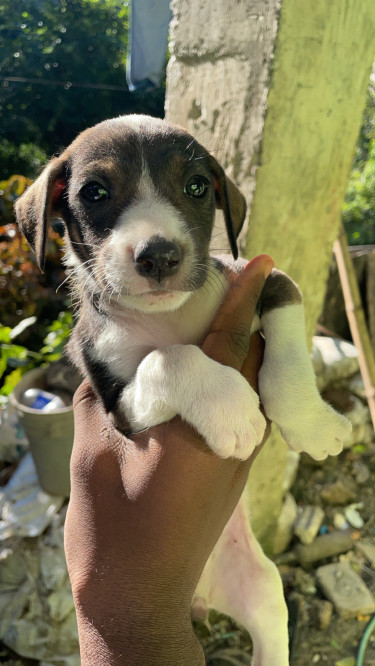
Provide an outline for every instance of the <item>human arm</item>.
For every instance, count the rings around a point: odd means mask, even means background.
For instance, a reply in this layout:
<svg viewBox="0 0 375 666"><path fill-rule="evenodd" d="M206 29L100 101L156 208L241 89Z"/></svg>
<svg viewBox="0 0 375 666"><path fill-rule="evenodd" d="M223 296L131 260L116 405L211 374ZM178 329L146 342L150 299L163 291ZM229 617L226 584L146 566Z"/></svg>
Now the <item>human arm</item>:
<svg viewBox="0 0 375 666"><path fill-rule="evenodd" d="M82 666L139 666L199 666L204 664L203 652L192 630L190 611L193 594L206 560L239 499L255 454L247 461L223 460L213 454L196 433L178 418L127 439L116 431L88 384L84 383L77 392L75 402L76 433L71 465L72 491L66 524L66 553L77 613L81 651ZM216 360L240 370L256 390L257 373L262 359L262 342L259 336L253 337L249 349L250 327L256 304L264 283L267 258L259 257L250 264L233 285L203 345L204 352Z"/></svg>

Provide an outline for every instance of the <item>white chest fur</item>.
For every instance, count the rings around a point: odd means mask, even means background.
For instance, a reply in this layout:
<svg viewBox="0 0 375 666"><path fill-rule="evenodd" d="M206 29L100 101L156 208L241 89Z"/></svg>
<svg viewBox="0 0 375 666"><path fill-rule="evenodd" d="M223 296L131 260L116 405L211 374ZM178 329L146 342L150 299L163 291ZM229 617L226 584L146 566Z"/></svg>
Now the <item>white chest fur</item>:
<svg viewBox="0 0 375 666"><path fill-rule="evenodd" d="M95 344L95 355L99 361L104 362L114 375L126 381L133 377L138 366L144 357L152 350L178 344L189 344L200 345L223 299L228 288L228 282L224 275L215 270L209 282L205 283L201 289L196 292L176 311L164 313L144 313L134 310L130 310L114 312L107 320L103 331L98 338Z"/></svg>

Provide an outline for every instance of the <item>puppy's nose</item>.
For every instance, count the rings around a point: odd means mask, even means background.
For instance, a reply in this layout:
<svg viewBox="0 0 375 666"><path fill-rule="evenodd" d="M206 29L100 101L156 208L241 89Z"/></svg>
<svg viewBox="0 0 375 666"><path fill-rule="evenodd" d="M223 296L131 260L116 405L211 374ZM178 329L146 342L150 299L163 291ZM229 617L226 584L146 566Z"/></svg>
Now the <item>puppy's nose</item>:
<svg viewBox="0 0 375 666"><path fill-rule="evenodd" d="M165 278L169 277L177 273L179 269L181 261L181 250L175 242L159 239L151 240L145 244L141 243L136 247L134 257L137 272L142 276L151 278L160 282Z"/></svg>

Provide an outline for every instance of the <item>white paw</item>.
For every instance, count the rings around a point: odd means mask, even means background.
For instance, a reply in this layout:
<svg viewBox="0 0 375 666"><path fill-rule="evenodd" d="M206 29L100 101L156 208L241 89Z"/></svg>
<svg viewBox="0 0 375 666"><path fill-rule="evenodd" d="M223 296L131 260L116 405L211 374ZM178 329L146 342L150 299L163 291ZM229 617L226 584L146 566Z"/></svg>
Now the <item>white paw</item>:
<svg viewBox="0 0 375 666"><path fill-rule="evenodd" d="M201 404L188 419L203 437L214 453L223 458L235 458L246 461L258 445L262 442L266 426L266 421L259 408L259 397L240 374L231 368L221 368L227 376L224 387L221 382L211 386L209 395L205 395Z"/></svg>
<svg viewBox="0 0 375 666"><path fill-rule="evenodd" d="M297 452L306 452L316 460L322 460L326 459L328 455L338 455L343 449L344 442L350 434L352 427L348 420L319 398L320 404L313 409L308 410L303 420L299 419L295 421L298 427L294 427L289 425L284 428L282 424L278 424L284 438L290 447Z"/></svg>

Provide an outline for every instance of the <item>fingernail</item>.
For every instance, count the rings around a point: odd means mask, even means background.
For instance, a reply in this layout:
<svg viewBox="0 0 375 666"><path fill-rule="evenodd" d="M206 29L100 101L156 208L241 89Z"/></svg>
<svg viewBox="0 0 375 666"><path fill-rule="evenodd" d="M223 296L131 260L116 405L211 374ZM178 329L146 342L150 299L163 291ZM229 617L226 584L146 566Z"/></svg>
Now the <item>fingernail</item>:
<svg viewBox="0 0 375 666"><path fill-rule="evenodd" d="M266 262L264 269L264 275L266 279L269 276L273 269L275 264L274 264L273 260L270 260Z"/></svg>
<svg viewBox="0 0 375 666"><path fill-rule="evenodd" d="M255 257L250 261L248 265L251 272L258 273L263 272L265 279L266 279L272 270L275 264L272 258L269 255L263 254Z"/></svg>

